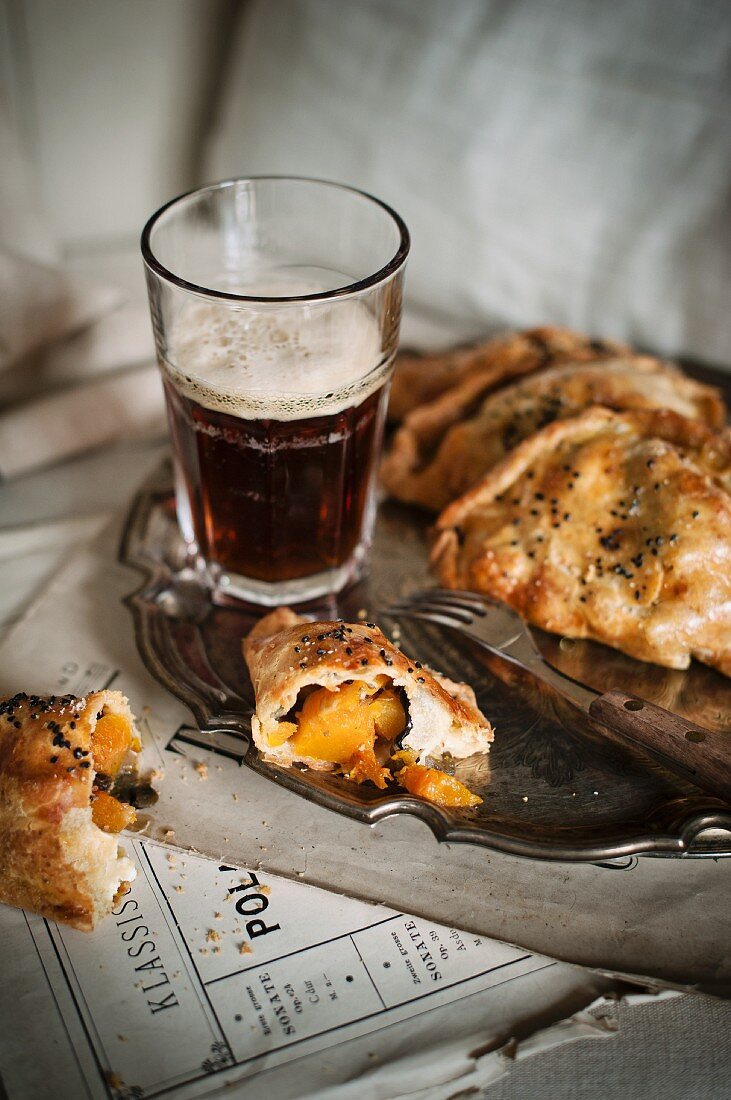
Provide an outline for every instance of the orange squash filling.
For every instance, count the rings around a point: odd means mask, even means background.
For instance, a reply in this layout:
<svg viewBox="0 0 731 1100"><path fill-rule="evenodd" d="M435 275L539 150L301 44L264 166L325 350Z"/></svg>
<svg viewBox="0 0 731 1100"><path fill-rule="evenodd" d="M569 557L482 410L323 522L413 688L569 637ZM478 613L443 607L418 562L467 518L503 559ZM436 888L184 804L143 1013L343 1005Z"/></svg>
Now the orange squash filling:
<svg viewBox="0 0 731 1100"><path fill-rule="evenodd" d="M139 752L141 748L140 740L134 736L130 723L125 716L113 714L104 714L98 719L92 738L92 748L95 771L113 778L117 775L129 750ZM132 806L119 800L105 791L95 790L91 806L93 823L106 832L115 833L127 827L136 820L136 813Z"/></svg>
<svg viewBox="0 0 731 1100"><path fill-rule="evenodd" d="M355 681L333 690L319 688L308 695L296 715L296 721L280 721L275 732L269 734L269 745L276 748L287 742L298 755L339 765L348 779L360 783L369 780L382 790L392 778L390 770L379 763L374 749L378 737L390 745L406 728L407 716L400 698L385 676L378 676L374 684ZM404 765L398 773L398 782L411 793L443 807L474 807L483 801L457 779L436 769L417 764L412 753L401 751L394 754L395 763Z"/></svg>
<svg viewBox="0 0 731 1100"><path fill-rule="evenodd" d="M481 803L482 799L470 791L465 785L455 778L443 772L414 763L405 765L398 774L398 781L411 793L443 807L472 807Z"/></svg>
<svg viewBox="0 0 731 1100"><path fill-rule="evenodd" d="M387 686L387 677L378 677L375 683L354 682L343 685L333 691L321 687L307 696L296 716L297 722L280 722L277 731L269 736L269 743L273 748L287 742L298 755L338 764L353 781L360 782L369 779L382 789L391 774L379 765L375 752L376 738L390 742L404 730L407 720L404 708L396 692Z"/></svg>
<svg viewBox="0 0 731 1100"><path fill-rule="evenodd" d="M127 827L136 820L136 813L133 807L127 803L123 803L107 792L98 791L92 803L92 819L94 824L105 832L116 833Z"/></svg>
<svg viewBox="0 0 731 1100"><path fill-rule="evenodd" d="M118 774L127 752L131 749L137 753L141 747L139 740L133 735L130 723L125 716L113 714L104 714L97 722L92 739L95 770L113 777Z"/></svg>

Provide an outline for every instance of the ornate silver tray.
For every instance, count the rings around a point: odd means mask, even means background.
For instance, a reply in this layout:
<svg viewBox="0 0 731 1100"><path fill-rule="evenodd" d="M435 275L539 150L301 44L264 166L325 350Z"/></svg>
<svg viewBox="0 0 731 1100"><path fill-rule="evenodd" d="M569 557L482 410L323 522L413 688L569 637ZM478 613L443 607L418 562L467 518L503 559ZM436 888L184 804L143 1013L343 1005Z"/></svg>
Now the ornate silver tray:
<svg viewBox="0 0 731 1100"><path fill-rule="evenodd" d="M449 631L403 622L399 644L410 655L474 686L479 704L497 730L490 756L458 764L457 775L485 800L476 810L444 810L404 793L388 792L299 768L283 769L263 760L247 736L254 698L241 652L241 640L261 612L238 604L216 602L186 557L175 519L170 467L165 464L138 495L128 517L120 550L120 560L144 574L143 584L126 599L134 618L138 649L149 672L190 708L203 735L196 744L225 754L305 798L370 825L391 814L410 813L425 820L439 840L472 843L531 858L594 861L633 854L717 856L731 854L731 810L633 751L608 739L548 688ZM731 681L699 664L682 673L640 663L592 642L574 642L535 631L541 651L555 667L601 692L616 686L642 696L726 736L731 736ZM370 577L335 601L319 601L306 609L317 617L355 619L362 610L388 630L382 611L395 597L427 584L425 518L409 509L387 503L380 508Z"/></svg>

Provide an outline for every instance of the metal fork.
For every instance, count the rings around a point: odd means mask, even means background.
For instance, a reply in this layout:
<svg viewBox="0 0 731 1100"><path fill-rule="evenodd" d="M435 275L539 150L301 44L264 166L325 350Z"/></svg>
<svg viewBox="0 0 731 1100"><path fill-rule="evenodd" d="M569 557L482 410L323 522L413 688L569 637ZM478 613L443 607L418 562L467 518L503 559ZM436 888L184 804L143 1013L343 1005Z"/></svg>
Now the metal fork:
<svg viewBox="0 0 731 1100"><path fill-rule="evenodd" d="M418 591L388 606L386 613L396 618L407 617L446 626L470 638L510 662L528 671L538 679L550 685L566 698L587 710L600 694L587 688L552 668L544 659L537 647L529 627L519 615L506 605L467 591L436 588Z"/></svg>
<svg viewBox="0 0 731 1100"><path fill-rule="evenodd" d="M527 624L507 605L468 591L435 588L417 591L383 609L392 618L409 618L444 626L469 638L549 685L580 708L607 730L629 741L682 777L725 801L731 802L731 748L725 746L723 737L636 696L616 690L600 694L562 674L547 663L539 651Z"/></svg>

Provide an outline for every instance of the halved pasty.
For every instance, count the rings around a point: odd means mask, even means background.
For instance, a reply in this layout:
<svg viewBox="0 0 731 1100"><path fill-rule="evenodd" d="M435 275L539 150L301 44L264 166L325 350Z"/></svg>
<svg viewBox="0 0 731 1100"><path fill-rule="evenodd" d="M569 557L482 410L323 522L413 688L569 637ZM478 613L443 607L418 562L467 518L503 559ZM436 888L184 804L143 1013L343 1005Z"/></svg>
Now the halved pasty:
<svg viewBox="0 0 731 1100"><path fill-rule="evenodd" d="M446 757L461 758L487 751L493 738L492 727L476 706L474 694L466 684L455 684L411 661L395 647L373 623L309 622L287 608L279 608L262 619L244 640L243 649L255 692L256 710L251 722L254 742L264 756L286 766L299 762L319 771L339 771L358 783L367 778L383 789L391 775L384 765L395 752L401 751L407 767L427 759L436 763Z"/></svg>
<svg viewBox="0 0 731 1100"><path fill-rule="evenodd" d="M584 362L629 353L628 346L607 340L597 340L565 328L544 326L522 331L505 333L473 346L436 354L398 353L387 415L392 422L401 421L411 410L431 401L470 378L472 383L467 392L477 395L512 379L565 362Z"/></svg>
<svg viewBox="0 0 731 1100"><path fill-rule="evenodd" d="M46 698L22 693L0 702L0 902L29 909L51 919L89 931L136 876L134 865L118 848L116 833L134 821L134 810L112 794L114 778L129 755L141 748L137 728L126 698L117 691L97 691L81 699L70 695Z"/></svg>
<svg viewBox="0 0 731 1100"><path fill-rule="evenodd" d="M621 414L593 407L577 417L553 423L525 441L469 492L449 506L438 519L433 564L444 585L471 589L505 601L531 623L564 636L596 639L637 658L673 668L687 668L692 656L731 676L731 496L727 490L731 461L729 433L718 433L670 412L635 411Z"/></svg>
<svg viewBox="0 0 731 1100"><path fill-rule="evenodd" d="M392 448L381 469L385 488L399 500L438 511L479 481L507 452L550 422L572 416L593 404L618 409L666 408L715 428L723 425L726 410L717 390L687 377L671 365L646 356L631 356L581 364L571 363L544 370L481 397L475 406L469 379L432 404L411 413L394 437Z"/></svg>

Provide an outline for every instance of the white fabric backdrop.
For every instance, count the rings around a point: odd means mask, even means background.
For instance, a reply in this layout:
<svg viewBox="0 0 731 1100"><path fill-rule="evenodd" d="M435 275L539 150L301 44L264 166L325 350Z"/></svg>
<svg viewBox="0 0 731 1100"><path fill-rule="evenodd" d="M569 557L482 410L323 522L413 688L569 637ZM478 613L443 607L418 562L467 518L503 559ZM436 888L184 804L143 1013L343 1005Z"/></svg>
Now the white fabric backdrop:
<svg viewBox="0 0 731 1100"><path fill-rule="evenodd" d="M632 341L672 354L686 353L724 364L731 358L731 12L726 0L365 0L349 4L336 0L254 0L239 30L219 124L206 161L208 177L275 172L325 176L362 186L395 205L414 233L406 293L413 305L446 314L466 337L493 325L557 322Z"/></svg>

